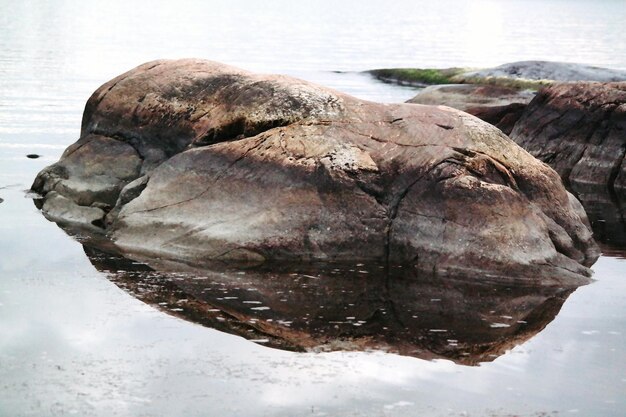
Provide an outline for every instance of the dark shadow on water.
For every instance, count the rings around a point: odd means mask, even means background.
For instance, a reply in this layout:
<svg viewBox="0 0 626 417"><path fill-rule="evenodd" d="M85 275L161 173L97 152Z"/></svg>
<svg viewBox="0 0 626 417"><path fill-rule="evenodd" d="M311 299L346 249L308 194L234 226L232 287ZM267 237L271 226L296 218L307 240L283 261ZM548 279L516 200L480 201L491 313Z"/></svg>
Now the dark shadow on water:
<svg viewBox="0 0 626 417"><path fill-rule="evenodd" d="M605 245L610 250L622 250L626 249L626 195L622 195L618 190L607 190L605 187L593 185L572 184L572 189L583 205L588 216L594 233L594 238L600 243Z"/></svg>
<svg viewBox="0 0 626 417"><path fill-rule="evenodd" d="M560 288L525 284L485 282L484 277L450 276L445 277L401 267L387 267L375 264L283 265L272 269L218 270L195 269L188 266L168 264L141 263L85 245L85 251L93 265L119 287L140 300L174 316L215 329L237 335L274 348L297 351L380 350L426 359L445 358L461 364L472 365L492 360L541 331L559 312L563 303L575 288Z"/></svg>

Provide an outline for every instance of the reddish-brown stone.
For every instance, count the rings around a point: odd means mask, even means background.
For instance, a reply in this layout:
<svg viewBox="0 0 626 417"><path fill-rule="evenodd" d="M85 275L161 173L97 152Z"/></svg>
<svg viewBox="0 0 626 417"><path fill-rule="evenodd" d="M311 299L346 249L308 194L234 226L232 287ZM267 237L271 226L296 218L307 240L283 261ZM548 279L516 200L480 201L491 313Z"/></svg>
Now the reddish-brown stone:
<svg viewBox="0 0 626 417"><path fill-rule="evenodd" d="M557 173L531 156L494 127L466 113L449 108L402 104L376 104L289 77L256 75L231 67L198 59L147 63L105 84L90 98L85 110L81 139L67 151L58 163L41 171L32 188L44 195L43 211L52 219L100 226L125 253L139 253L198 264L231 261L328 261L367 260L410 264L417 268L442 272L458 270L482 275L550 282L564 278L583 281L598 254L580 204L565 190ZM93 169L93 161L109 161L110 170ZM113 141L120 144L109 148L102 144ZM92 183L96 192L88 194Z"/></svg>

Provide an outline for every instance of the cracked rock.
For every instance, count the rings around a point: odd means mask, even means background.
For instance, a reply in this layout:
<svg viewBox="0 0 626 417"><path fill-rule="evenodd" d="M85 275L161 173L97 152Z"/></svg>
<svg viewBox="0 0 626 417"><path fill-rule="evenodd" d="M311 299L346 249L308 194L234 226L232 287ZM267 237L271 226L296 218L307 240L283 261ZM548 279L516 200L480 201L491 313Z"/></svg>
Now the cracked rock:
<svg viewBox="0 0 626 417"><path fill-rule="evenodd" d="M443 274L458 270L484 276L540 282L586 281L598 253L584 213L564 188L556 172L527 153L496 128L468 114L452 109L418 105L371 103L290 77L257 75L214 62L190 59L147 63L105 84L91 96L84 112L81 139L67 150L59 162L38 175L32 189L45 196L58 195L78 206L98 210L112 206L101 226L120 251L201 265L217 262L335 262L368 260L407 265ZM68 222L93 224L89 217L72 216ZM60 210L50 217L57 221L65 212Z"/></svg>

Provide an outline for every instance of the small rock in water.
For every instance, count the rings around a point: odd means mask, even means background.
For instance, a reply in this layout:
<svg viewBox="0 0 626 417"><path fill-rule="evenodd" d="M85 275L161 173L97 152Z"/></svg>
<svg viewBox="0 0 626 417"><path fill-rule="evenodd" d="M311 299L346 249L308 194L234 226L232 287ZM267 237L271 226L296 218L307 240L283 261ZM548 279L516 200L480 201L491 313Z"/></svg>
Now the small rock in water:
<svg viewBox="0 0 626 417"><path fill-rule="evenodd" d="M42 155L34 154L27 154L26 157L30 159L36 159L40 157Z"/></svg>
<svg viewBox="0 0 626 417"><path fill-rule="evenodd" d="M1 197L0 199L0 203L2 203L4 201Z"/></svg>

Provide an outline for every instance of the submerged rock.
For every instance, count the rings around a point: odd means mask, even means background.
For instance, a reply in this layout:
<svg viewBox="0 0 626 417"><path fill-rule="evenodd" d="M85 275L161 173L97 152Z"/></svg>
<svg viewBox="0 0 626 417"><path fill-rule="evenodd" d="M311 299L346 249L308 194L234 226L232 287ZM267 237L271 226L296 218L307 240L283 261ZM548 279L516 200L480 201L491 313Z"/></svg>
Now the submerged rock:
<svg viewBox="0 0 626 417"><path fill-rule="evenodd" d="M455 270L537 281L564 278L581 279L599 255L581 207L562 185L557 173L531 156L494 127L456 109L404 104L388 105L372 103L289 77L256 75L231 67L198 59L147 63L99 87L86 104L80 140L66 150L59 162L41 171L32 188L44 196L43 213L55 221L74 223L106 232L121 250L197 264L216 262L331 261L363 260L409 264L422 270Z"/></svg>

